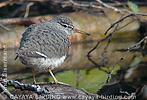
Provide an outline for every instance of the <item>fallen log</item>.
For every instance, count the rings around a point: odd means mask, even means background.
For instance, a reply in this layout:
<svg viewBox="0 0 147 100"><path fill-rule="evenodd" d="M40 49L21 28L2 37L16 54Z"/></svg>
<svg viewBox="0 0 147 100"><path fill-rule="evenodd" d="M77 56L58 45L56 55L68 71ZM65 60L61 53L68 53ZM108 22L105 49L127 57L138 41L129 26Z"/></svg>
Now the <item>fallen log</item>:
<svg viewBox="0 0 147 100"><path fill-rule="evenodd" d="M9 95L4 94L2 95L5 99L9 100L13 99L11 100L39 100L37 99L41 100L54 99L52 100L56 99L65 100L84 100L89 96L84 92L82 92L82 91L75 88L67 85L53 84L52 83L36 85L34 84L24 84L17 81L9 80L4 80L6 81L2 81L2 83L3 85L8 87L9 86L16 88L14 89L11 91L10 90L11 96ZM1 87L0 89L0 93L4 91Z"/></svg>

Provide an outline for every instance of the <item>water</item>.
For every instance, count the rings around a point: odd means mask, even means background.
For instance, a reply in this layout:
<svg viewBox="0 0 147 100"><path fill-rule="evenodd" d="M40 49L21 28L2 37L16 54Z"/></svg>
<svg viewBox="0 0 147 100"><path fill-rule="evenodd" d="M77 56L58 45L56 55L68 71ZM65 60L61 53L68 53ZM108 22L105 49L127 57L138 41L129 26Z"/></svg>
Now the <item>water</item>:
<svg viewBox="0 0 147 100"><path fill-rule="evenodd" d="M146 86L144 86L147 82L146 78L147 74L146 72L147 68L147 55L146 57L147 52L145 51L147 51L146 47L142 47L142 49L136 48L131 51L126 55L124 60L120 61L115 67L111 76L108 83L106 83L108 76L109 72L113 69L113 67L116 63L125 53L127 48L133 45L140 39L134 38L120 37L122 38L113 38L108 48L104 54L104 58L105 65L103 65L102 61L102 54L107 44L107 41L102 42L90 55L90 58L87 57L87 53L96 45L97 41L93 42L74 43L71 47L68 55L65 61L60 67L53 70L53 71L55 75L59 82L60 81L69 84L74 87L91 93L97 93L100 95L127 95L129 96L133 94L138 95L137 98L146 98L147 96L146 92L147 92ZM33 83L33 80L31 70L19 62L19 60L13 61L16 56L15 52L18 48L19 47L14 48L7 48L5 44L5 48L0 50L0 69L1 73L6 74L7 74L7 79L14 80L18 80L19 82L26 83ZM37 82L53 82L53 80L48 71L44 72L36 72L36 76ZM14 39L9 39L9 38L9 34L7 37L6 35L4 40L9 40L8 46L11 47L14 43ZM20 33L19 35L12 33L14 38L16 38L16 36L20 37ZM10 90L13 88L7 88ZM1 34L2 36L5 34ZM122 33L125 34L127 33Z"/></svg>
<svg viewBox="0 0 147 100"><path fill-rule="evenodd" d="M106 46L107 42L102 43L98 48L91 53L91 55L90 59L88 59L87 54L96 44L96 42L81 43L77 43L72 45L68 56L64 63L58 68L55 69L54 72L57 79L62 82L69 84L74 87L81 89L82 88L89 92L95 93L97 92L102 94L107 92L111 94L113 87L116 87L115 89L127 89L129 86L129 90L133 89L131 93L140 88L145 84L146 80L147 72L146 74L147 64L147 57L143 56L141 52L139 52L137 48L134 50L128 53L124 60L119 63L118 64L114 69L111 79L109 83L105 83L108 77L108 73L112 70L112 66L122 57L125 52L126 51L124 50L133 45L137 41L132 40L132 42L124 42L119 40L115 40L110 43L110 44L105 54L105 58L106 66L100 66L102 65L102 61L101 56L105 46ZM25 83L33 83L31 69L24 68L26 67L20 63L19 60L14 61L15 55L16 57L15 52L18 48L14 49L8 50L10 49L5 48L6 51L4 52L4 48L0 53L0 56L2 60L0 62L1 67L0 68L3 72L4 68L4 53L5 53L7 53L7 63L8 79L18 80L19 81ZM52 82L53 80L48 72L42 72L36 74L36 78L38 82L43 82L45 81ZM118 85L122 86L121 87L117 87L117 84ZM119 92L117 92L118 94L121 91L115 90Z"/></svg>

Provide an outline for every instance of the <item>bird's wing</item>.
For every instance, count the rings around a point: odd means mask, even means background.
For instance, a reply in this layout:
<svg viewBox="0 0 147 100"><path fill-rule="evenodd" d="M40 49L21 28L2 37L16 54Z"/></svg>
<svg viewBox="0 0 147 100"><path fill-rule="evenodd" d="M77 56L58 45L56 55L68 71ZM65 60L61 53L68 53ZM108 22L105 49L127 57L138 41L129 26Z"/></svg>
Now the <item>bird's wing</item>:
<svg viewBox="0 0 147 100"><path fill-rule="evenodd" d="M18 51L18 56L17 54L18 58L20 56L37 57L42 57L46 58L46 57L50 58L55 57L61 57L67 54L70 46L70 41L68 37L64 31L60 31L60 34L59 32L58 34L59 30L47 27L43 26L45 27L38 27L35 31L33 30L34 31L29 31L29 33L27 32L28 28L26 31L23 35L21 42L21 43L20 47Z"/></svg>
<svg viewBox="0 0 147 100"><path fill-rule="evenodd" d="M23 55L26 54L33 54L29 52L24 52L26 53L22 52L19 51L21 51L20 48L24 48L25 46L24 45L28 42L26 42L31 35L33 32L34 34L35 29L40 26L38 25L40 24L34 24L30 25L22 35L22 37L19 49L20 50L16 51L16 55L17 54L14 60L16 60L19 56L23 54ZM34 52L34 54L35 54L35 53Z"/></svg>
<svg viewBox="0 0 147 100"><path fill-rule="evenodd" d="M23 56L30 57L42 58L42 57L46 59L48 57L46 55L38 51L24 51L26 52L17 53L17 55L14 60L16 60L19 56Z"/></svg>

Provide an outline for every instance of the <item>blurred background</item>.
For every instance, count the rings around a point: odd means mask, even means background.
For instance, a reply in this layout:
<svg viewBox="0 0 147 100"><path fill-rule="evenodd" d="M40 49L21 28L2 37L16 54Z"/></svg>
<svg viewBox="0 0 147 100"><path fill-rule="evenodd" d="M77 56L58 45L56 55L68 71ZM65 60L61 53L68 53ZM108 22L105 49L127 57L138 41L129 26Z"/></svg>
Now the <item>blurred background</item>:
<svg viewBox="0 0 147 100"><path fill-rule="evenodd" d="M69 54L65 61L61 66L53 71L57 79L62 82L69 84L74 87L82 90L83 89L91 93L106 94L124 95L131 96L134 92L138 100L147 100L147 85L146 87L147 79L147 42L144 41L134 48L129 51L123 60L118 63L115 67L111 76L109 82L106 82L109 73L117 62L127 52L128 48L137 43L147 35L147 16L133 16L129 17L124 20L117 27L113 27L105 36L104 34L109 27L114 23L124 17L132 13L140 13L147 14L147 0L82 0L0 0L0 74L5 74L8 79L13 80L17 80L24 83L33 83L33 80L31 70L19 62L19 60L14 61L16 54L15 54L19 46L22 35L30 24L37 24L45 22L59 15L63 15L69 17L73 21L75 28L82 30L91 34L91 37L85 35L75 34L71 37L72 45L70 49ZM38 82L52 82L53 80L48 72L36 72L36 77ZM116 30L115 34L111 38L110 42L108 44L109 38L100 43L96 49L90 53L90 57L87 57L89 51L96 46L97 42L103 39L113 32L115 30ZM10 90L14 89L11 86L9 89Z"/></svg>

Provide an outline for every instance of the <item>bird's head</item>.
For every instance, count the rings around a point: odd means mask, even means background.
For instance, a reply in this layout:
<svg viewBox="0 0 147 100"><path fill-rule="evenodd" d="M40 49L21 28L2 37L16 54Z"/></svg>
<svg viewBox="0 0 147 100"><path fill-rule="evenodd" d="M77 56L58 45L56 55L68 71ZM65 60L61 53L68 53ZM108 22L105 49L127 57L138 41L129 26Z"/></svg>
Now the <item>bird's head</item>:
<svg viewBox="0 0 147 100"><path fill-rule="evenodd" d="M62 28L63 26L63 30L64 29L67 31L69 32L66 32L69 36L75 33L79 33L83 34L90 35L90 34L79 30L74 28L72 21L67 17L63 16L59 16L55 18L54 21L55 21L59 24L60 24Z"/></svg>

